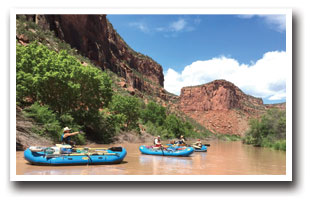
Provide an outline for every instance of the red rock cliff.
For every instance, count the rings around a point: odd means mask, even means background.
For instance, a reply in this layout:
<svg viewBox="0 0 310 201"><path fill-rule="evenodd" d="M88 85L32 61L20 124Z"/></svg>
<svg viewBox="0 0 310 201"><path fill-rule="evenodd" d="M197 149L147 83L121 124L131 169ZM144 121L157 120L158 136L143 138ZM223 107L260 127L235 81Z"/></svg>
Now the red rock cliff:
<svg viewBox="0 0 310 201"><path fill-rule="evenodd" d="M158 96L160 96L159 88L163 87L164 78L163 73L162 66L160 65L150 58L146 56L136 52L130 48L114 29L110 22L107 20L106 15L27 15L28 19L33 20L43 28L53 30L58 38L63 40L71 45L71 47L76 48L82 55L87 57L103 69L108 68L122 77L128 82L131 87L140 91L154 93L154 86L158 85L157 89L158 93Z"/></svg>
<svg viewBox="0 0 310 201"><path fill-rule="evenodd" d="M258 116L265 111L265 107L261 98L257 98L244 94L240 89L230 82L223 80L217 80L200 86L188 87L182 88L179 103L179 109L192 118L210 130L215 133L244 135L248 127L248 122L249 118Z"/></svg>

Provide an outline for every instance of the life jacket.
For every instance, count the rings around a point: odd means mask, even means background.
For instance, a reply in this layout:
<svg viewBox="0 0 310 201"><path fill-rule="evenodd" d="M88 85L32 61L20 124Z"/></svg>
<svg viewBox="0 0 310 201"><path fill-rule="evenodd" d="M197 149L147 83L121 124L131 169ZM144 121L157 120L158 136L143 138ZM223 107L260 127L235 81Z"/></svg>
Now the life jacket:
<svg viewBox="0 0 310 201"><path fill-rule="evenodd" d="M64 132L61 136L61 141L64 145L64 143L69 144L70 144L71 137L69 136L65 138L64 137L65 133Z"/></svg>
<svg viewBox="0 0 310 201"><path fill-rule="evenodd" d="M160 140L156 138L154 141L154 145L157 146L161 146L158 144L161 144L161 141Z"/></svg>

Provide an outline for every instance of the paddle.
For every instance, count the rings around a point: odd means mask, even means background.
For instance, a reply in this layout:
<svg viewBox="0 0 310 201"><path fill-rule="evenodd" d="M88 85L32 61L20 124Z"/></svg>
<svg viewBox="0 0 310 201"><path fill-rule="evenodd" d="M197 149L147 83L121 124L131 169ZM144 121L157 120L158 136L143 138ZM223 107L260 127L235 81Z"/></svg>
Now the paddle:
<svg viewBox="0 0 310 201"><path fill-rule="evenodd" d="M164 156L163 146L161 144L161 148L163 156Z"/></svg>

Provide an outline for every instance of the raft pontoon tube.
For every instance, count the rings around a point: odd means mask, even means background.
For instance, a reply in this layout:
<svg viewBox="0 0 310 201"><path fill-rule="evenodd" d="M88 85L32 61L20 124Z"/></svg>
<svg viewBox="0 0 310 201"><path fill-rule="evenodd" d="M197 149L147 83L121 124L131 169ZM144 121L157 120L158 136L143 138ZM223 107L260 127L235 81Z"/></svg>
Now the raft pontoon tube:
<svg viewBox="0 0 310 201"><path fill-rule="evenodd" d="M170 156L187 156L191 155L194 151L194 148L190 147L173 148L169 147L168 148L164 148L149 146L147 146L143 145L139 147L140 152L143 154L153 155Z"/></svg>
<svg viewBox="0 0 310 201"><path fill-rule="evenodd" d="M198 152L207 152L207 146L203 145L202 146L199 150L199 148L194 148L195 150L193 151Z"/></svg>
<svg viewBox="0 0 310 201"><path fill-rule="evenodd" d="M201 145L203 146L199 149L200 148L196 148L192 146L188 145L185 145L181 144L183 145L176 144L172 145L174 144L167 144L166 146L175 148L188 147L186 146L193 147L195 152L207 152L207 146L205 145Z"/></svg>
<svg viewBox="0 0 310 201"><path fill-rule="evenodd" d="M54 147L30 147L24 151L24 158L32 164L39 165L85 165L90 164L88 165L101 164L112 164L121 163L127 154L126 150L122 147L102 148L70 148L66 145L67 147L57 145Z"/></svg>

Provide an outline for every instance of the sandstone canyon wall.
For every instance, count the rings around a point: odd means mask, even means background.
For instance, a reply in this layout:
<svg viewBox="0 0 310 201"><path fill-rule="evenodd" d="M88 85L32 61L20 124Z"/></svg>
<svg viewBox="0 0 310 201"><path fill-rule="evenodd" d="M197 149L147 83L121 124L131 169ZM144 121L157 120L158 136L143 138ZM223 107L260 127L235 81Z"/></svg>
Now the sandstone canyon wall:
<svg viewBox="0 0 310 201"><path fill-rule="evenodd" d="M133 93L137 91L154 95L160 99L167 100L169 95L163 88L164 78L162 66L149 57L135 51L131 49L119 35L108 20L106 15L27 15L28 20L33 21L44 29L48 29L54 31L56 36L72 46L72 48L76 48L80 54L88 58L96 65L104 69L109 69L120 76L127 84L121 84Z"/></svg>
<svg viewBox="0 0 310 201"><path fill-rule="evenodd" d="M215 81L202 85L182 88L179 100L179 104L178 108L187 115L194 119L214 133L244 135L249 126L248 125L249 118L257 118L265 112L267 108L272 108L272 105L264 105L262 99L253 97L245 94L237 87L233 83L223 80L215 80ZM283 108L283 104L278 104L276 108Z"/></svg>

